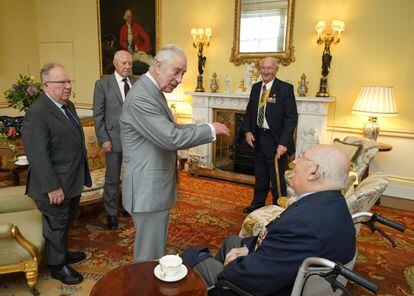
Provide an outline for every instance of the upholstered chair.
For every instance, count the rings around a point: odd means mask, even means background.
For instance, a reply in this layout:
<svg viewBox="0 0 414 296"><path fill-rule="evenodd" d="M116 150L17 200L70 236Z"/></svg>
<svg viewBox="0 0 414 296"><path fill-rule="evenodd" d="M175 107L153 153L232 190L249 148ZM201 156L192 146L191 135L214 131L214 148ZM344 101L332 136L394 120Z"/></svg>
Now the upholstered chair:
<svg viewBox="0 0 414 296"><path fill-rule="evenodd" d="M19 272L24 272L29 286L34 296L39 294L35 287L38 277L38 267L45 243L42 233L42 219L41 215L32 199L24 195L25 190L25 186L15 186L17 187L0 188L0 274Z"/></svg>

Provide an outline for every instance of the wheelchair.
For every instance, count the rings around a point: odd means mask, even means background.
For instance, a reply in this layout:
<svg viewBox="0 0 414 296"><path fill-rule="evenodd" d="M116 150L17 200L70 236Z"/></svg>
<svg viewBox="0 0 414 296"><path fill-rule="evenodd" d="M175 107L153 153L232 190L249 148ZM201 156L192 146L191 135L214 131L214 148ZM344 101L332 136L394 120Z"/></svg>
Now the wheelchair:
<svg viewBox="0 0 414 296"><path fill-rule="evenodd" d="M377 284L364 278L357 273L352 271L356 258L356 253L353 260L344 265L340 263L336 263L326 259L317 257L310 257L304 260L299 268L292 290L291 296L308 296L351 295L346 288L346 283L349 280L358 284L375 294L379 288ZM395 241L382 229L374 224L378 222L401 232L405 231L405 227L402 225L373 213L367 212L360 212L352 215L354 225L358 224L362 224L368 227L372 233L376 231L389 240L392 246L396 247ZM253 296L253 295L241 289L231 282L226 280L221 280L208 290L208 296L229 296L233 295L246 296Z"/></svg>

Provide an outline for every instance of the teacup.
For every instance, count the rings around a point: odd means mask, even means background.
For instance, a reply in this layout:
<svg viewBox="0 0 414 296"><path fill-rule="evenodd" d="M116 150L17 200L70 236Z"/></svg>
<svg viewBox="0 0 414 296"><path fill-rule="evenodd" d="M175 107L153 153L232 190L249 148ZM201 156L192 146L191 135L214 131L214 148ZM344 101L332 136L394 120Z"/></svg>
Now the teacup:
<svg viewBox="0 0 414 296"><path fill-rule="evenodd" d="M18 156L17 158L19 162L27 162L27 156L25 155L21 156Z"/></svg>
<svg viewBox="0 0 414 296"><path fill-rule="evenodd" d="M182 258L177 255L166 255L159 259L160 267L160 275L163 277L171 277L177 274L177 273L180 269L182 264Z"/></svg>

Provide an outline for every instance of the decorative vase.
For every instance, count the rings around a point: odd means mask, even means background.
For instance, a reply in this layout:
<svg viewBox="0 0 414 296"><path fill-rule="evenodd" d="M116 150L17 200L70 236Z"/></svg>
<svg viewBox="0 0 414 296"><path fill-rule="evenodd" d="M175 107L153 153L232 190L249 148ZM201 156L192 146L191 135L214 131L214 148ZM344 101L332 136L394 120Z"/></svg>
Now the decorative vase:
<svg viewBox="0 0 414 296"><path fill-rule="evenodd" d="M299 84L297 91L298 91L298 95L302 97L305 97L308 91L308 87L307 86L308 82L306 80L306 75L303 73L301 77L301 81L300 79Z"/></svg>
<svg viewBox="0 0 414 296"><path fill-rule="evenodd" d="M212 76L210 87L210 89L212 93L216 93L219 87L218 88L217 74L214 72Z"/></svg>

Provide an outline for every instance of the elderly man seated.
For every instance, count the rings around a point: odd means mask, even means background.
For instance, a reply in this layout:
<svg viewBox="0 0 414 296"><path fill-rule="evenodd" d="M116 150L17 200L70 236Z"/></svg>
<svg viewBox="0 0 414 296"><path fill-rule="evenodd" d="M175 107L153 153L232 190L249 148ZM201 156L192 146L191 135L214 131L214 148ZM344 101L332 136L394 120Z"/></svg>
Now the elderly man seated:
<svg viewBox="0 0 414 296"><path fill-rule="evenodd" d="M290 295L299 266L305 258L313 256L321 257L346 264L353 259L356 250L355 239L355 231L352 219L340 190L346 185L350 163L348 156L336 147L329 145L317 145L309 148L295 160L295 174L291 184L298 195L295 202L288 207L278 218L268 224L261 232L259 236L244 238L233 236L226 239L218 253L214 258L196 248L189 248L181 254L186 264L193 267L202 277L209 287L214 285L217 280L224 279L254 295Z"/></svg>

